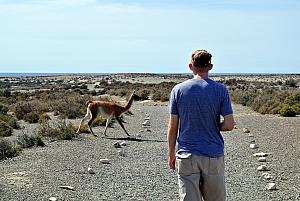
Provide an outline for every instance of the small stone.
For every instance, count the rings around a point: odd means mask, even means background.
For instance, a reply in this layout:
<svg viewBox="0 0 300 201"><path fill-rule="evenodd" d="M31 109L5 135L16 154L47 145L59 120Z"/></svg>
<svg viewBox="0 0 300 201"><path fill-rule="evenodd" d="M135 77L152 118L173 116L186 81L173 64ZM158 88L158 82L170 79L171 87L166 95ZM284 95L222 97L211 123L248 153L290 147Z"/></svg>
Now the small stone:
<svg viewBox="0 0 300 201"><path fill-rule="evenodd" d="M247 128L243 128L243 132L246 133L250 133L249 129Z"/></svg>
<svg viewBox="0 0 300 201"><path fill-rule="evenodd" d="M147 132L151 132L151 129L149 128L146 129Z"/></svg>
<svg viewBox="0 0 300 201"><path fill-rule="evenodd" d="M267 188L269 190L276 190L277 188L275 183L268 183Z"/></svg>
<svg viewBox="0 0 300 201"><path fill-rule="evenodd" d="M154 103L154 106L157 106L157 103Z"/></svg>
<svg viewBox="0 0 300 201"><path fill-rule="evenodd" d="M268 179L272 179L272 176L268 173L264 173L261 175L265 178L264 179L270 180Z"/></svg>
<svg viewBox="0 0 300 201"><path fill-rule="evenodd" d="M253 149L255 149L259 147L255 144L250 144L250 148Z"/></svg>
<svg viewBox="0 0 300 201"><path fill-rule="evenodd" d="M150 122L151 121L147 120L141 124L144 126L150 126Z"/></svg>
<svg viewBox="0 0 300 201"><path fill-rule="evenodd" d="M95 173L92 168L88 167L88 173L91 174L95 174Z"/></svg>
<svg viewBox="0 0 300 201"><path fill-rule="evenodd" d="M148 117L145 117L145 120L150 120L150 116L146 116Z"/></svg>
<svg viewBox="0 0 300 201"><path fill-rule="evenodd" d="M250 140L250 143L255 143L255 140L253 139L254 140Z"/></svg>
<svg viewBox="0 0 300 201"><path fill-rule="evenodd" d="M100 159L100 162L103 164L110 164L110 163L109 159Z"/></svg>
<svg viewBox="0 0 300 201"><path fill-rule="evenodd" d="M70 190L74 191L75 190L74 187L70 186L59 186L59 188L66 189L66 190Z"/></svg>
<svg viewBox="0 0 300 201"><path fill-rule="evenodd" d="M127 146L127 145L126 141L123 141L119 144L122 146Z"/></svg>
<svg viewBox="0 0 300 201"><path fill-rule="evenodd" d="M115 142L117 143L114 143L114 147L117 148L121 148L121 146L119 142Z"/></svg>
<svg viewBox="0 0 300 201"><path fill-rule="evenodd" d="M269 155L269 153L260 152L258 153L254 153L253 156L258 157L265 157Z"/></svg>
<svg viewBox="0 0 300 201"><path fill-rule="evenodd" d="M49 201L57 201L57 198L55 197L51 197L50 196Z"/></svg>
<svg viewBox="0 0 300 201"><path fill-rule="evenodd" d="M258 160L260 162L266 162L266 157L259 157Z"/></svg>
<svg viewBox="0 0 300 201"><path fill-rule="evenodd" d="M257 167L257 171L266 171L267 169L266 165L259 165L261 166Z"/></svg>
<svg viewBox="0 0 300 201"><path fill-rule="evenodd" d="M254 137L254 135L250 133L249 132L248 137Z"/></svg>
<svg viewBox="0 0 300 201"><path fill-rule="evenodd" d="M238 129L239 128L235 125L234 124L234 129Z"/></svg>
<svg viewBox="0 0 300 201"><path fill-rule="evenodd" d="M140 130L139 133L145 132L144 131L144 130Z"/></svg>

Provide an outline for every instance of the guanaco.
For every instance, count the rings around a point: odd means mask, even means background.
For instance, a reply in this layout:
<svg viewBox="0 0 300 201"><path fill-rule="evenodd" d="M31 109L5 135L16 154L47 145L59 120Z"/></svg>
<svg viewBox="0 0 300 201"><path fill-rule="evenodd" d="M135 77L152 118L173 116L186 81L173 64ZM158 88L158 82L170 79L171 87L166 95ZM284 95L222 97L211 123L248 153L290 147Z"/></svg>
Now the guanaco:
<svg viewBox="0 0 300 201"><path fill-rule="evenodd" d="M139 96L135 94L135 90L133 92L130 96L125 106L123 106L114 102L108 101L87 101L86 106L87 104L87 112L83 119L82 119L78 128L77 133L79 133L82 125L85 121L89 119L88 124L88 126L91 132L94 136L97 136L93 131L91 127L92 124L98 115L102 116L102 117L107 119L105 129L103 134L106 136L107 127L112 119L115 118L127 135L128 136L130 136L126 130L123 124L120 115L129 110L132 105L134 99L135 100L140 100Z"/></svg>

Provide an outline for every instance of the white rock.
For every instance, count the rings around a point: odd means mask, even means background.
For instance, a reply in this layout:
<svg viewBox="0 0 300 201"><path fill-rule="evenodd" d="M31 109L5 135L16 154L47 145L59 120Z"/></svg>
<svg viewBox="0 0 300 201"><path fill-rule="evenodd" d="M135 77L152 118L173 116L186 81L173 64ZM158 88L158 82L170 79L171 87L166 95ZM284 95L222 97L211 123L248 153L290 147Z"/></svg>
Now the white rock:
<svg viewBox="0 0 300 201"><path fill-rule="evenodd" d="M64 189L69 190L75 190L74 187L70 186L60 186L58 187Z"/></svg>
<svg viewBox="0 0 300 201"><path fill-rule="evenodd" d="M144 130L140 130L139 133L144 132Z"/></svg>
<svg viewBox="0 0 300 201"><path fill-rule="evenodd" d="M275 183L268 183L267 188L269 190L276 190L277 188Z"/></svg>
<svg viewBox="0 0 300 201"><path fill-rule="evenodd" d="M258 147L256 144L252 143L251 145L250 143L250 148L253 149L259 148Z"/></svg>
<svg viewBox="0 0 300 201"><path fill-rule="evenodd" d="M257 171L266 171L267 169L266 165L259 165L261 166L257 167Z"/></svg>
<svg viewBox="0 0 300 201"><path fill-rule="evenodd" d="M272 179L272 176L268 173L264 173L261 175L265 178L263 179L269 179L267 180Z"/></svg>
<svg viewBox="0 0 300 201"><path fill-rule="evenodd" d="M95 174L94 170L92 168L88 167L88 173L91 174Z"/></svg>
<svg viewBox="0 0 300 201"><path fill-rule="evenodd" d="M259 157L258 160L260 162L266 162L266 157Z"/></svg>
<svg viewBox="0 0 300 201"><path fill-rule="evenodd" d="M100 159L100 162L104 164L109 164L110 163L109 159Z"/></svg>
<svg viewBox="0 0 300 201"><path fill-rule="evenodd" d="M249 132L248 137L254 137L254 135L250 133Z"/></svg>
<svg viewBox="0 0 300 201"><path fill-rule="evenodd" d="M57 198L55 197L51 197L50 196L49 201L57 201Z"/></svg>
<svg viewBox="0 0 300 201"><path fill-rule="evenodd" d="M243 128L243 132L246 133L250 133L249 129L247 128Z"/></svg>
<svg viewBox="0 0 300 201"><path fill-rule="evenodd" d="M258 157L265 157L269 155L269 153L260 152L258 153L254 153L253 156Z"/></svg>
<svg viewBox="0 0 300 201"><path fill-rule="evenodd" d="M151 121L147 120L141 124L144 126L150 126L150 122Z"/></svg>
<svg viewBox="0 0 300 201"><path fill-rule="evenodd" d="M122 146L127 146L127 145L126 141L123 141L119 144Z"/></svg>
<svg viewBox="0 0 300 201"><path fill-rule="evenodd" d="M145 120L150 120L150 116L146 116L148 117L145 117Z"/></svg>
<svg viewBox="0 0 300 201"><path fill-rule="evenodd" d="M250 140L250 143L255 143L255 140L253 139L254 140Z"/></svg>

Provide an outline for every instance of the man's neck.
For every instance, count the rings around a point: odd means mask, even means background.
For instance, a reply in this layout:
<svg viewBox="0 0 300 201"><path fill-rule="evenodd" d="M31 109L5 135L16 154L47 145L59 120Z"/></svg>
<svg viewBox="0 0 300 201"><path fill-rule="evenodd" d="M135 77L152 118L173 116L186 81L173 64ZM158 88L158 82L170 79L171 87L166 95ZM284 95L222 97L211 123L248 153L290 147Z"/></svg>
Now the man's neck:
<svg viewBox="0 0 300 201"><path fill-rule="evenodd" d="M208 76L208 72L204 72L202 73L203 72L195 74L194 73L194 78L192 79L206 79L210 76Z"/></svg>

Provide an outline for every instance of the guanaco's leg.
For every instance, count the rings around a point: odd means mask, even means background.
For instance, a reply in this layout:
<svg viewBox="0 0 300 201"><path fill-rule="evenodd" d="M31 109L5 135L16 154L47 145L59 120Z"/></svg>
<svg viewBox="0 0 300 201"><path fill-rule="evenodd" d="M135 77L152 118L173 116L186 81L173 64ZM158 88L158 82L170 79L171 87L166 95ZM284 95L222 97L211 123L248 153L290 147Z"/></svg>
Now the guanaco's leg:
<svg viewBox="0 0 300 201"><path fill-rule="evenodd" d="M108 119L107 117L105 129L103 134L106 136L107 136L106 133L106 131L111 120L113 116L111 114L111 117L110 115Z"/></svg>
<svg viewBox="0 0 300 201"><path fill-rule="evenodd" d="M83 119L81 120L80 124L76 133L80 133L80 129L82 125L87 119L91 119L92 115L90 110L91 109L87 108L87 112Z"/></svg>
<svg viewBox="0 0 300 201"><path fill-rule="evenodd" d="M125 132L127 135L128 136L130 136L126 130L123 124L121 119L119 118L121 117L116 117L116 119Z"/></svg>

